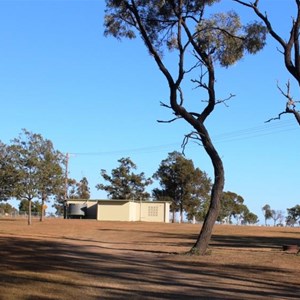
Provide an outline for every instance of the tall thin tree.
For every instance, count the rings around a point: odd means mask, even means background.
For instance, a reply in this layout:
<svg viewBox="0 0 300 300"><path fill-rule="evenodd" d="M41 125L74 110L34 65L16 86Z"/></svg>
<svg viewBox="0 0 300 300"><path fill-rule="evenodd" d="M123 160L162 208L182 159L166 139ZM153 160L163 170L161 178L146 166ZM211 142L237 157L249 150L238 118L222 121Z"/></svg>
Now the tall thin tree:
<svg viewBox="0 0 300 300"><path fill-rule="evenodd" d="M189 253L205 254L211 237L213 227L218 215L225 180L223 162L212 141L205 122L217 105L225 102L217 97L215 89L216 80L215 73L215 63L227 67L241 58L246 51L253 54L260 50L264 45L266 31L263 26L257 23L242 26L238 15L233 12L217 14L206 18L205 12L207 7L219 1L215 0L198 1L199 0L106 0L105 28L105 34L120 38L134 38L139 35L157 66L165 78L169 89L169 101L160 105L173 110L174 118L165 122L172 122L181 118L192 126L192 131L186 135L185 143L190 139L195 139L201 143L212 163L214 171L214 176L209 210L196 242ZM193 83L206 94L206 100L198 103L198 111L190 110L186 104L185 91L187 87L185 81L192 79ZM166 50L176 52L177 56L173 56L172 65L168 67L164 57ZM173 59L177 57L177 62ZM234 95L229 95L228 99Z"/></svg>

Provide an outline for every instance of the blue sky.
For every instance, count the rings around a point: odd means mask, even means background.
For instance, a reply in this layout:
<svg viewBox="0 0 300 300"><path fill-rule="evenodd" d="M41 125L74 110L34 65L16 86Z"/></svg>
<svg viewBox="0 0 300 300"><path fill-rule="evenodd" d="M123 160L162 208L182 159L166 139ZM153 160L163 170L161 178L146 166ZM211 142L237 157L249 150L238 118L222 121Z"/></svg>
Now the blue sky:
<svg viewBox="0 0 300 300"><path fill-rule="evenodd" d="M23 127L53 141L55 148L65 153L70 153L69 176L78 180L86 175L90 185L92 198L106 198L106 194L95 189L96 184L101 182L100 169L109 171L117 166L117 160L123 157L130 157L138 166L138 172L143 172L150 177L157 169L162 159L166 158L169 152L181 150L180 146L184 135L191 130L182 120L171 124L161 124L156 121L172 119L172 113L159 105L160 101L168 101L168 89L165 81L140 40L120 41L103 36L104 1L100 0L38 0L34 1L20 0L0 1L0 94L2 123L0 137L5 144L18 135ZM300 203L299 182L300 142L299 135L300 129L293 117L286 115L279 121L263 123L283 110L285 101L276 88L277 80L283 88L290 77L294 98L299 100L299 89L283 66L282 56L277 49L277 45L269 38L267 47L255 56L248 56L229 69L216 69L218 98L225 98L231 93L237 95L228 103L229 107L219 105L207 124L217 148L224 161L226 176L225 190L233 191L244 197L246 205L263 220L261 209L267 202L274 210L282 210ZM294 0L261 0L279 31L287 36L294 6ZM186 149L186 157L193 160L195 165L213 177L211 164L202 147L191 144ZM245 22L251 19L251 12L228 0L221 2L226 9L237 8ZM199 105L197 90L190 90L189 105L195 107Z"/></svg>

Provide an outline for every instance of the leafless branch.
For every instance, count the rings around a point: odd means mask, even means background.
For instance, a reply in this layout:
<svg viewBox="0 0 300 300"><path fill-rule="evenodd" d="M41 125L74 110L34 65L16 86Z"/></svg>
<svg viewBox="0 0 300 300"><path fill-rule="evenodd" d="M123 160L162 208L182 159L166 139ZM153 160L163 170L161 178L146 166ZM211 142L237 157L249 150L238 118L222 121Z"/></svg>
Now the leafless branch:
<svg viewBox="0 0 300 300"><path fill-rule="evenodd" d="M289 110L295 110L296 108L296 103L299 103L300 101L295 101L291 95L290 94L290 82L289 80L286 84L287 91L286 93L282 90L277 81L277 87L281 93L286 99L287 97L286 108L286 112L289 112Z"/></svg>
<svg viewBox="0 0 300 300"><path fill-rule="evenodd" d="M182 118L182 117L178 115L178 116L175 117L175 118L168 120L157 120L158 123L171 123L177 120ZM160 100L160 105L163 107L165 107L169 109L173 109L172 108L171 106L166 104L161 101Z"/></svg>
<svg viewBox="0 0 300 300"><path fill-rule="evenodd" d="M157 120L158 123L171 123L177 120L183 118L181 117L177 116L179 117L172 118L174 119L166 120Z"/></svg>
<svg viewBox="0 0 300 300"><path fill-rule="evenodd" d="M270 122L274 120L280 120L281 116L284 114L290 113L285 111L280 113L279 113L277 117L272 118L264 122L266 123Z"/></svg>
<svg viewBox="0 0 300 300"><path fill-rule="evenodd" d="M172 109L171 106L170 106L166 104L161 101L160 100L160 104L163 108L164 107L171 109Z"/></svg>
<svg viewBox="0 0 300 300"><path fill-rule="evenodd" d="M207 90L208 90L208 86L204 81L203 83L203 79L208 73L208 71L203 71L203 67L201 64L201 71L199 77L199 79L191 79L191 82L198 84L197 85L195 88L195 89L201 87L199 88L203 88Z"/></svg>
<svg viewBox="0 0 300 300"><path fill-rule="evenodd" d="M232 98L236 96L236 95L230 93L230 95L226 98L221 100L217 100L216 103L217 104L223 103L226 107L229 107L226 102L230 100Z"/></svg>
<svg viewBox="0 0 300 300"><path fill-rule="evenodd" d="M180 101L179 105L182 106L184 101L183 91L182 90L180 86L179 85L178 89L180 97Z"/></svg>
<svg viewBox="0 0 300 300"><path fill-rule="evenodd" d="M186 134L184 138L181 146L182 148L182 152L184 155L185 149L190 139L191 140L192 140L197 144L201 146L203 146L201 140L201 139L198 132L194 131L193 131L188 134Z"/></svg>
<svg viewBox="0 0 300 300"><path fill-rule="evenodd" d="M229 107L229 106L226 102L230 100L232 98L236 96L236 95L230 93L230 94L227 98L219 100L216 101L216 105L219 104L223 104L227 107ZM208 102L208 100L203 100L200 102Z"/></svg>
<svg viewBox="0 0 300 300"><path fill-rule="evenodd" d="M290 94L290 82L289 80L286 84L286 87L287 91L285 92L281 89L278 83L277 82L277 87L282 95L287 99L285 111L282 112L278 114L279 115L264 122L266 123L275 120L280 120L281 116L284 114L293 114L295 117L299 125L300 125L300 111L297 111L296 108L296 103L300 103L300 101L295 101L291 95Z"/></svg>

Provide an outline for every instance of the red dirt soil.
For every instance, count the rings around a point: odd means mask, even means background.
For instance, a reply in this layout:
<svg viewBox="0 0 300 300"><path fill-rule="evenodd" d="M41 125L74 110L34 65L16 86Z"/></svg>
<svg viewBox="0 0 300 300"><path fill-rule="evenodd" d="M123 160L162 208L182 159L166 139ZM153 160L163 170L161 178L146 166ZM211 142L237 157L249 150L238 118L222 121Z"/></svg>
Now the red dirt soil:
<svg viewBox="0 0 300 300"><path fill-rule="evenodd" d="M77 220L47 219L43 222L34 219L32 225L28 227L26 219L0 219L0 280L0 300L23 299L132 299L290 299L300 299L300 256L294 253L289 253L282 250L282 245L300 245L300 228L241 226L215 225L208 256L189 256L185 254L194 244L200 229L200 225L184 224L170 224L131 222L99 222L92 220Z"/></svg>

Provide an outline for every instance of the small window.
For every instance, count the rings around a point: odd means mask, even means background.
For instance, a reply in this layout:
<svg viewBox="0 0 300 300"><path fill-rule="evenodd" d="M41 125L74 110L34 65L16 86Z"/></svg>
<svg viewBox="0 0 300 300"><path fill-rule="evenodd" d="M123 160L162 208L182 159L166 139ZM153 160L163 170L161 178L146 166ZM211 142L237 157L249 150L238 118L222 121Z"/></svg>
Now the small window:
<svg viewBox="0 0 300 300"><path fill-rule="evenodd" d="M149 206L148 209L148 216L151 217L157 217L158 215L158 206Z"/></svg>

